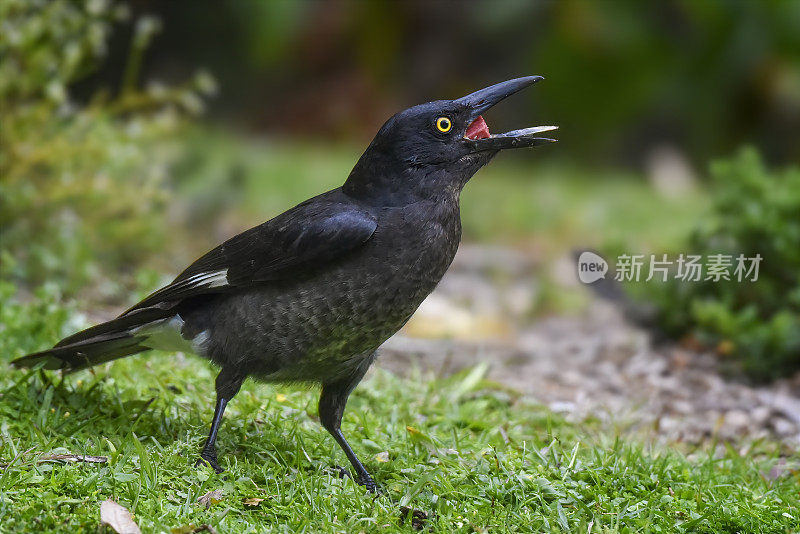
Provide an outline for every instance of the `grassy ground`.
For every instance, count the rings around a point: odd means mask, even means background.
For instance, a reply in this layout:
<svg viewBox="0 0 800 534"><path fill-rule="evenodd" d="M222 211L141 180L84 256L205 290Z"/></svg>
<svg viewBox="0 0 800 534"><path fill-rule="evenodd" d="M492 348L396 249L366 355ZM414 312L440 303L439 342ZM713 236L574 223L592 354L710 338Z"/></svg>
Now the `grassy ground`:
<svg viewBox="0 0 800 534"><path fill-rule="evenodd" d="M202 361L169 353L123 360L68 377L38 371L0 372L0 463L7 464L0 473L0 532L96 532L101 502L110 496L129 509L144 532L190 532L190 525L209 524L219 532L310 531L410 531L412 527L401 519L403 506L426 513L425 528L432 532L517 531L612 532L800 532L800 455L779 456L779 447L763 442L742 455L732 446L721 452L656 450L599 432L594 424L571 425L522 396L484 380L481 368L446 380L429 377L397 378L379 370L353 393L343 429L384 490L377 498L329 469L334 464L347 465L344 456L316 420L316 391L248 383L228 408L219 443L224 475L192 466L211 419L213 370ZM31 304L4 306L2 313L4 328L0 348L5 359L53 342L67 326L67 313L56 313L45 294ZM42 456L63 453L106 456L107 464L42 462ZM214 489L223 492L206 510L196 500Z"/></svg>

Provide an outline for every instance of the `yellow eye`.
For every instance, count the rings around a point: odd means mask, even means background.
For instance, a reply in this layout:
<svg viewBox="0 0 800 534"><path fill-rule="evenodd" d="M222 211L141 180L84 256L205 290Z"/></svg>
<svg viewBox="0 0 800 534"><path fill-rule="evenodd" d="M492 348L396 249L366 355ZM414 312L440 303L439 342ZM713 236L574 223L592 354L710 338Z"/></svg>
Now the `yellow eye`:
<svg viewBox="0 0 800 534"><path fill-rule="evenodd" d="M446 133L450 131L452 127L452 121L447 117L439 117L436 122L436 126L439 131L443 133Z"/></svg>

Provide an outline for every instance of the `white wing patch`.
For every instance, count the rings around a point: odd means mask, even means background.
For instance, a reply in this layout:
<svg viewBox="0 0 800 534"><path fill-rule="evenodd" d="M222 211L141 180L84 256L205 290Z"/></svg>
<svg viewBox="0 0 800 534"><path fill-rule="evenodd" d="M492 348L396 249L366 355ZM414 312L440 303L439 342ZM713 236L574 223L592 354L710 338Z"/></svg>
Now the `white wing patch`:
<svg viewBox="0 0 800 534"><path fill-rule="evenodd" d="M196 287L220 287L228 284L227 274L228 269L218 271L199 273L179 282L181 286Z"/></svg>
<svg viewBox="0 0 800 534"><path fill-rule="evenodd" d="M170 318L155 321L132 330L131 333L142 338L140 344L153 349L168 351L188 352L203 355L204 351L204 345L209 335L207 331L200 332L196 337L189 339L183 338L182 331L184 321L178 314Z"/></svg>

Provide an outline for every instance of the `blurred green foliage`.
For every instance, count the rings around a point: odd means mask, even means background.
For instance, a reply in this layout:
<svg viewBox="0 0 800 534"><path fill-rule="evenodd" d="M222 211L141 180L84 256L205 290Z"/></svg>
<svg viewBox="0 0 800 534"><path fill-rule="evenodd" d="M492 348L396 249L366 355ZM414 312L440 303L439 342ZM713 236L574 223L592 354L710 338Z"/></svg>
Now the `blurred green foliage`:
<svg viewBox="0 0 800 534"><path fill-rule="evenodd" d="M769 163L800 161L800 2L779 0L665 0L660 2L563 0L559 1L478 0L460 3L413 0L402 1L272 2L193 0L189 10L186 2L141 2L137 9L157 11L170 29L157 40L159 54L150 62L154 73L168 78L186 64L204 64L226 81L222 96L214 102L214 111L249 128L279 136L294 135L352 139L358 132L368 139L388 115L415 103L458 96L493 82L528 74L544 74L545 82L508 100L486 115L491 128L501 130L522 126L533 116L536 124L559 124L562 147L539 157L571 159L584 165L617 164L640 168L651 150L665 144L679 148L700 169L712 158L731 153L744 144L756 145Z"/></svg>
<svg viewBox="0 0 800 534"><path fill-rule="evenodd" d="M732 274L729 281L679 282L649 285L659 306L661 324L671 334L678 335L690 333L703 344L715 346L722 355L734 355L748 373L758 378L775 378L800 367L800 169L796 167L773 173L767 170L757 151L744 150L738 157L712 164L713 190L713 207L711 215L693 234L688 244L688 252L706 257L713 254L743 255L747 258L761 256L757 281L739 281Z"/></svg>
<svg viewBox="0 0 800 534"><path fill-rule="evenodd" d="M85 105L70 99L69 87L96 68L103 57L112 26L126 17L126 10L103 0L88 0L84 2L8 0L0 4L0 58L0 106L4 112L0 127L0 226L2 232L0 277L35 286L49 279L70 292L105 269L131 273L147 255L161 248L167 229L163 207L168 195L164 186L170 169L181 149L172 139L188 114L202 109L200 95L213 90L213 80L202 74L178 87L149 86L145 91L136 87L140 57L159 25L153 18L138 19L122 86L118 92L99 92Z"/></svg>
<svg viewBox="0 0 800 534"><path fill-rule="evenodd" d="M800 1L710 1L678 0L659 2L620 1L594 2L570 0L551 4L550 18L533 51L534 64L552 83L541 83L539 99L555 123L563 127L558 138L595 160L625 158L640 162L650 148L665 143L678 146L702 167L712 155L730 153L744 143L754 143L772 161L797 161L800 156L800 139L797 128L800 115Z"/></svg>
<svg viewBox="0 0 800 534"><path fill-rule="evenodd" d="M61 338L86 325L83 315L75 315L72 307L60 301L60 293L54 284L46 284L36 289L32 298L23 301L17 298L17 288L11 283L0 279L0 300L3 304L0 308L0 351L4 358L18 357L51 347L53 341Z"/></svg>

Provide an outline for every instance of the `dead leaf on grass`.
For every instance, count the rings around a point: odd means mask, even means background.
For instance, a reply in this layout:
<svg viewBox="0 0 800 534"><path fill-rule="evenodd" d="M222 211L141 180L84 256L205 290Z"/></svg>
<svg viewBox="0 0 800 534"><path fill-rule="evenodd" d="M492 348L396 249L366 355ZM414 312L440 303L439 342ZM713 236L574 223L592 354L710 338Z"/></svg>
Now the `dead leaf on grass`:
<svg viewBox="0 0 800 534"><path fill-rule="evenodd" d="M202 496L197 499L197 503L202 506L206 509L208 509L213 505L218 503L222 501L223 497L223 491L218 489L208 492Z"/></svg>
<svg viewBox="0 0 800 534"><path fill-rule="evenodd" d="M109 526L118 534L142 534L138 526L133 520L130 512L124 507L109 498L100 504L100 518L102 523Z"/></svg>
<svg viewBox="0 0 800 534"><path fill-rule="evenodd" d="M254 497L243 500L243 504L255 507L255 506L259 506L261 502L265 500L266 499L255 497Z"/></svg>

